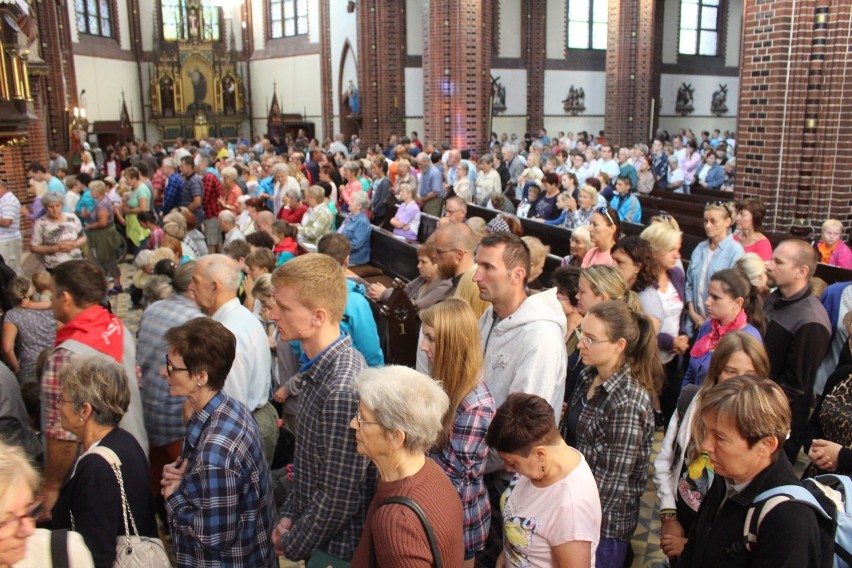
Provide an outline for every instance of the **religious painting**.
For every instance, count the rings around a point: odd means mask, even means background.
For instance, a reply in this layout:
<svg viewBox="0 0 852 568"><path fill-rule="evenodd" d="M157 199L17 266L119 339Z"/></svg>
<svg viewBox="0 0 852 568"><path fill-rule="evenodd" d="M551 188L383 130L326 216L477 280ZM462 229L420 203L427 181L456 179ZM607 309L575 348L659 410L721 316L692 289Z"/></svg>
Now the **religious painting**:
<svg viewBox="0 0 852 568"><path fill-rule="evenodd" d="M234 114L237 110L237 91L238 85L234 78L230 75L226 75L222 80L222 109L225 114Z"/></svg>
<svg viewBox="0 0 852 568"><path fill-rule="evenodd" d="M184 62L181 69L181 75L186 102L186 110L193 111L203 110L210 111L213 107L214 96L212 67L206 59L197 55L193 55L187 58Z"/></svg>
<svg viewBox="0 0 852 568"><path fill-rule="evenodd" d="M160 99L162 114L165 116L174 116L175 112L175 95L174 82L171 77L165 76L160 81Z"/></svg>

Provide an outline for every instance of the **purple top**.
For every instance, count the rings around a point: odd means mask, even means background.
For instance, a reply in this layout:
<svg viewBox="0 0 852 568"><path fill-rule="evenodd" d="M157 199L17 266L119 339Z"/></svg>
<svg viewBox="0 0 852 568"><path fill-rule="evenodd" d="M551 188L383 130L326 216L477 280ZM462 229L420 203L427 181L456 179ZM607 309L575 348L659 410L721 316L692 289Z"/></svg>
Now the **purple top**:
<svg viewBox="0 0 852 568"><path fill-rule="evenodd" d="M416 202L412 201L410 204L402 203L399 205L395 216L396 219L409 226L408 230L397 228L394 229L394 234L401 236L408 240L417 241L417 231L419 226L420 210Z"/></svg>

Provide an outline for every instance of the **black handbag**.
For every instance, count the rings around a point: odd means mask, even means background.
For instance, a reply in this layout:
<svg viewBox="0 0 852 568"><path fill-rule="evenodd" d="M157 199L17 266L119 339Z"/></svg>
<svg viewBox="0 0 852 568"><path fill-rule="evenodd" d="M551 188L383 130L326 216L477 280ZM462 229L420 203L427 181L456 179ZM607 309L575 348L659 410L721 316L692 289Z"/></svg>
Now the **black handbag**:
<svg viewBox="0 0 852 568"><path fill-rule="evenodd" d="M443 568L440 552L437 543L431 524L422 508L413 499L403 496L388 497L378 505L376 509L389 504L398 504L403 505L411 509L418 517L425 532L433 558L433 568ZM375 551L371 540L370 557L370 568L377 568L377 561Z"/></svg>

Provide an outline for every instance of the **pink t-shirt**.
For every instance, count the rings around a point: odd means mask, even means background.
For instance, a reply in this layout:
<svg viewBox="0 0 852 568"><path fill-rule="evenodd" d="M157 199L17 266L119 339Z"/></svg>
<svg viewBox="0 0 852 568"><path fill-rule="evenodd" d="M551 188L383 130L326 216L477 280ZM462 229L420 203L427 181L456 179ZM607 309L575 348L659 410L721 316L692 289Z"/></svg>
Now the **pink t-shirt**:
<svg viewBox="0 0 852 568"><path fill-rule="evenodd" d="M551 548L574 540L591 542L591 567L595 566L595 555L600 536L602 513L597 486L590 468L581 455L580 463L568 476L554 484L544 488L535 487L527 476L516 475L501 499L504 529L504 556L508 567L553 566Z"/></svg>
<svg viewBox="0 0 852 568"><path fill-rule="evenodd" d="M596 247L592 247L585 255L582 262L581 267L586 268L597 265L615 265L615 262L612 257L610 251L601 251Z"/></svg>

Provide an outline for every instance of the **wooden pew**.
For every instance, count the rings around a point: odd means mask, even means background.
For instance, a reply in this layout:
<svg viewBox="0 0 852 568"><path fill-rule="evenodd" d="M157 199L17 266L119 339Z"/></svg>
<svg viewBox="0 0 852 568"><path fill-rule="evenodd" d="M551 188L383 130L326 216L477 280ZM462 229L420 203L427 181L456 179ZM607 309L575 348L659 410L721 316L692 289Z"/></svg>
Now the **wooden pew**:
<svg viewBox="0 0 852 568"><path fill-rule="evenodd" d="M519 218L524 231L524 236L531 236L539 238L543 243L551 247L551 253L557 256L563 257L570 254L570 241L571 231L564 228L546 224L541 222L529 219ZM487 221L496 217L499 212L475 205L468 204L468 217L481 217Z"/></svg>
<svg viewBox="0 0 852 568"><path fill-rule="evenodd" d="M380 308L381 319L377 319L380 329L380 338L387 365L403 365L415 368L420 324L417 308L404 291L405 282L397 278L393 283L394 288L387 304Z"/></svg>

